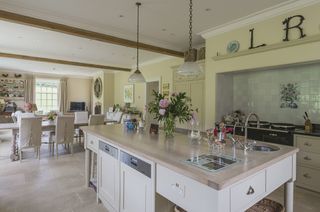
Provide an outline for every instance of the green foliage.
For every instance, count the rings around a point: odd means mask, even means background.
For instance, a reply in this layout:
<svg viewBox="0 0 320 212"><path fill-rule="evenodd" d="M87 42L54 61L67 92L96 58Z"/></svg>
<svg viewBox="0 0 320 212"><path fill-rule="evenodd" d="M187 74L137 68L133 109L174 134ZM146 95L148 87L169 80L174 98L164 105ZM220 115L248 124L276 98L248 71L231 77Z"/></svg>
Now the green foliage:
<svg viewBox="0 0 320 212"><path fill-rule="evenodd" d="M185 92L174 94L170 96L169 101L168 107L164 108L160 108L160 101L166 99L163 97L165 96L160 93L153 91L153 95L155 96L155 100L149 103L148 106L148 110L153 116L153 117L159 121L164 121L169 118L174 120L176 117L180 123L183 123L190 120L192 117L192 113L193 111L191 107L191 98L187 97ZM159 112L160 109L165 109L165 112L162 116Z"/></svg>

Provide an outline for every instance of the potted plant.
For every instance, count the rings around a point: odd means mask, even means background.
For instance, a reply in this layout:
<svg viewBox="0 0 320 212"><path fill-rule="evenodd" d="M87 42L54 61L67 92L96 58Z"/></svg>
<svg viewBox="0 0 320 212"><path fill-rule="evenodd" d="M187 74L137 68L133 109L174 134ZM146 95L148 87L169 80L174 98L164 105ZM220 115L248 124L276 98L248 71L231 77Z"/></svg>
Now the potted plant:
<svg viewBox="0 0 320 212"><path fill-rule="evenodd" d="M156 119L164 124L164 130L167 137L172 137L175 129L175 121L177 120L182 123L189 121L192 117L191 100L189 97L187 97L185 92L179 93L173 93L167 100L163 94L153 91L154 98L156 99L148 104L148 110L154 117Z"/></svg>

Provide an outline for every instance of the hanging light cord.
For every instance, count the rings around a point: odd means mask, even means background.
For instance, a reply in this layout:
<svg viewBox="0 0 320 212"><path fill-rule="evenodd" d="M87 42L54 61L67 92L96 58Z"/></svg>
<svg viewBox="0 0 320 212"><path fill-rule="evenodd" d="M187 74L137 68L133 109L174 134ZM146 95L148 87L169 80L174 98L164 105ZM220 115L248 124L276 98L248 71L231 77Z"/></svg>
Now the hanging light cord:
<svg viewBox="0 0 320 212"><path fill-rule="evenodd" d="M191 52L192 48L192 23L193 13L192 15L193 9L193 5L192 0L190 0L189 7L189 52Z"/></svg>
<svg viewBox="0 0 320 212"><path fill-rule="evenodd" d="M137 46L136 53L137 53L136 60L137 71L141 71L139 69L139 26L140 28L139 23L139 17L140 15L139 8L141 5L141 3L139 2L136 3L137 7L137 44L136 42Z"/></svg>

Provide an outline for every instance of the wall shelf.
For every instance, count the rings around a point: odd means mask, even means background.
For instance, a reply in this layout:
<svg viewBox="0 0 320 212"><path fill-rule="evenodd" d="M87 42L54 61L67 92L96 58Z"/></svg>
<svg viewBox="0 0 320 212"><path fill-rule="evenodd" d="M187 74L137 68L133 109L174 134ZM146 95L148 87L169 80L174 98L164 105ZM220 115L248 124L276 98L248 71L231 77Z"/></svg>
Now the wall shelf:
<svg viewBox="0 0 320 212"><path fill-rule="evenodd" d="M234 53L232 53L224 55L220 55L212 57L212 59L216 61L228 59L237 57L242 56L259 53L265 52L278 49L295 46L310 43L320 41L320 34L318 35L308 36L302 39L300 39L284 42L279 43L275 44L271 44L263 47L261 47L254 49L245 50Z"/></svg>

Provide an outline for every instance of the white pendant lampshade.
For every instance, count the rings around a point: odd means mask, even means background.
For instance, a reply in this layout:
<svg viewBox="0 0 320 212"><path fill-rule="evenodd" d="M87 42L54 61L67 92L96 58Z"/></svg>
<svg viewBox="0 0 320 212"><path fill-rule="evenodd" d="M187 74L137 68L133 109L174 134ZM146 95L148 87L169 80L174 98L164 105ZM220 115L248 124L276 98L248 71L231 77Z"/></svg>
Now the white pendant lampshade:
<svg viewBox="0 0 320 212"><path fill-rule="evenodd" d="M193 76L200 75L202 71L199 65L194 61L191 58L193 52L192 49L192 17L193 19L192 11L193 5L192 0L189 0L189 49L186 59L185 57L185 62L178 68L177 73L177 74L187 76Z"/></svg>
<svg viewBox="0 0 320 212"><path fill-rule="evenodd" d="M145 78L144 77L140 71L138 70L137 70L132 74L131 75L128 79L128 82L133 83L141 83L146 82Z"/></svg>
<svg viewBox="0 0 320 212"><path fill-rule="evenodd" d="M145 78L144 77L140 71L139 68L139 13L139 8L141 5L141 3L140 2L136 2L137 10L137 42L136 55L137 53L136 60L136 69L134 73L130 75L129 79L128 77L128 82L131 83L142 83L146 82Z"/></svg>
<svg viewBox="0 0 320 212"><path fill-rule="evenodd" d="M181 75L188 76L193 76L201 74L202 70L199 65L196 62L186 61L178 68L177 73Z"/></svg>

